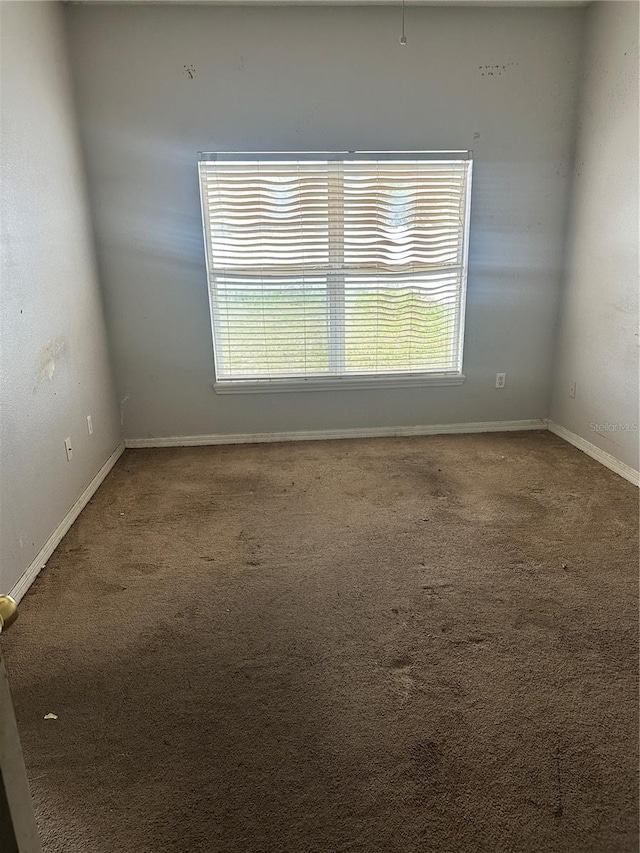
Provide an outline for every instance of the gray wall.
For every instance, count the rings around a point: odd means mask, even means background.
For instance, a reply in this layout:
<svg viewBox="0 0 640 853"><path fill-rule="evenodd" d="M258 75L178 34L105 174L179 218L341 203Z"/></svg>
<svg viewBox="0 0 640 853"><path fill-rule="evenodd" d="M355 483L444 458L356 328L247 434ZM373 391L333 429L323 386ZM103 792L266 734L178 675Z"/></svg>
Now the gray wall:
<svg viewBox="0 0 640 853"><path fill-rule="evenodd" d="M570 232L567 253L567 270L562 316L558 337L558 356L551 419L638 470L638 431L620 429L620 425L638 426L638 4L634 2L602 2L588 8L586 46ZM573 379L577 383L575 400L569 397L569 384Z"/></svg>
<svg viewBox="0 0 640 853"><path fill-rule="evenodd" d="M117 381L127 437L259 432L537 418L548 416L554 327L556 319L572 150L584 8L410 8L407 13L408 48L399 47L399 9L386 7L258 7L73 5L66 8L75 83ZM196 167L197 150L385 149L391 148L475 149L465 363L466 383L459 387L216 397L212 389L213 363ZM507 390L493 388L497 371L507 371Z"/></svg>
<svg viewBox="0 0 640 853"><path fill-rule="evenodd" d="M120 427L111 378L102 309L98 291L88 211L66 59L62 9L57 3L1 3L1 195L0 218L2 237L0 357L1 361L0 517L0 592L9 592L84 489L120 441ZM69 435L73 441L74 457L67 463L63 440ZM92 414L96 432L89 438L85 415Z"/></svg>

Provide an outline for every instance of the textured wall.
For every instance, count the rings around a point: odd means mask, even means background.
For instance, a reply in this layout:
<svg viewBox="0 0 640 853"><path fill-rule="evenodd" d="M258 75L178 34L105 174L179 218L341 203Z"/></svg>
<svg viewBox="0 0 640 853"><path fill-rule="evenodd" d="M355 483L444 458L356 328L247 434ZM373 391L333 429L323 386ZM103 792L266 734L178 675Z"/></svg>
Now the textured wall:
<svg viewBox="0 0 640 853"><path fill-rule="evenodd" d="M0 215L2 234L0 367L1 371L0 512L1 529L0 592L9 592L120 440L120 427L110 371L102 307L98 290L91 231L65 51L62 9L57 3L1 3L1 190ZM74 456L70 463L65 459L64 438L72 437ZM92 414L95 433L89 438L86 415Z"/></svg>
<svg viewBox="0 0 640 853"><path fill-rule="evenodd" d="M399 9L384 7L257 7L75 5L66 7L74 76L106 306L126 435L132 437L407 425L546 417L548 413L553 333L558 304L584 8L411 8L407 13L408 47L399 47ZM390 149L475 149L465 363L466 383L459 387L221 397L212 391L213 363L196 166L198 150ZM493 388L497 371L507 371L507 390Z"/></svg>
<svg viewBox="0 0 640 853"><path fill-rule="evenodd" d="M588 8L585 58L567 260L566 282L558 341L558 358L551 419L638 470L638 180L638 4L634 2L601 2ZM571 381L576 381L576 398L568 396Z"/></svg>

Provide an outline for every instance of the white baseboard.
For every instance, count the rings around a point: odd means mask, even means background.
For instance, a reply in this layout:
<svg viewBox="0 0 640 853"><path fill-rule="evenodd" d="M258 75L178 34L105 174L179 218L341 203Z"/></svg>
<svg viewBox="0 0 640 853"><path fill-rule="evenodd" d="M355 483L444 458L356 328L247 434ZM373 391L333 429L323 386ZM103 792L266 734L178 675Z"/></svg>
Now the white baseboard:
<svg viewBox="0 0 640 853"><path fill-rule="evenodd" d="M50 536L43 547L9 593L17 602L21 600L72 525L111 470L125 449L125 445L122 441L109 457Z"/></svg>
<svg viewBox="0 0 640 853"><path fill-rule="evenodd" d="M125 447L130 448L150 448L196 446L322 440L360 438L389 437L493 432L531 430L543 430L548 427L545 419L532 419L530 420L503 421L431 425L361 428L242 434L223 434L125 439Z"/></svg>
<svg viewBox="0 0 640 853"><path fill-rule="evenodd" d="M549 421L548 426L549 431L563 439L635 485L640 485L640 472L632 468L585 439L553 421Z"/></svg>

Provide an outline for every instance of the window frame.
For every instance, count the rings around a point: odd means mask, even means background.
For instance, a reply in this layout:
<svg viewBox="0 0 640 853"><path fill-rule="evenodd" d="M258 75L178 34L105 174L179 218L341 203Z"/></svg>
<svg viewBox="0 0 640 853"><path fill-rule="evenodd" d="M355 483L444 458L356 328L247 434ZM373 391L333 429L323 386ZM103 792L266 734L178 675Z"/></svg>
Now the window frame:
<svg viewBox="0 0 640 853"><path fill-rule="evenodd" d="M374 388L404 388L459 385L465 382L463 368L471 205L473 162L473 152L469 150L434 151L415 150L411 151L352 151L338 152L296 151L250 152L198 152L198 173L206 266L208 298L213 341L214 378L213 389L219 394L263 393L337 390L356 390ZM215 311L210 258L211 230L203 193L202 165L217 161L290 161L321 160L338 162L373 159L384 160L421 159L427 161L463 161L467 163L460 286L460 309L457 319L457 332L458 366L456 370L412 372L408 371L347 374L330 373L314 376L291 376L256 378L219 378L216 348L216 330L219 320ZM328 335L329 363L339 366L344 360L344 336L335 331L344 328L344 281L341 288L337 277L328 281Z"/></svg>

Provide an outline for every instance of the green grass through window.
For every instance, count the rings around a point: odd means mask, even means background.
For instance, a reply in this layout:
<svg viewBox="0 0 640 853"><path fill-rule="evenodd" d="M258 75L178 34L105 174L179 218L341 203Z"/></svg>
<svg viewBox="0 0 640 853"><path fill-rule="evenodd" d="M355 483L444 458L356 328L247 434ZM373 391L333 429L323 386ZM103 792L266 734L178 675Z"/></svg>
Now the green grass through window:
<svg viewBox="0 0 640 853"><path fill-rule="evenodd" d="M225 290L217 342L223 353L223 374L231 376L255 376L329 372L328 303L325 290L317 286L306 295L283 291L264 293ZM387 288L355 295L351 291L346 302L344 316L344 356L346 373L404 370L442 370L450 368L454 341L454 320L447 306L407 289Z"/></svg>

